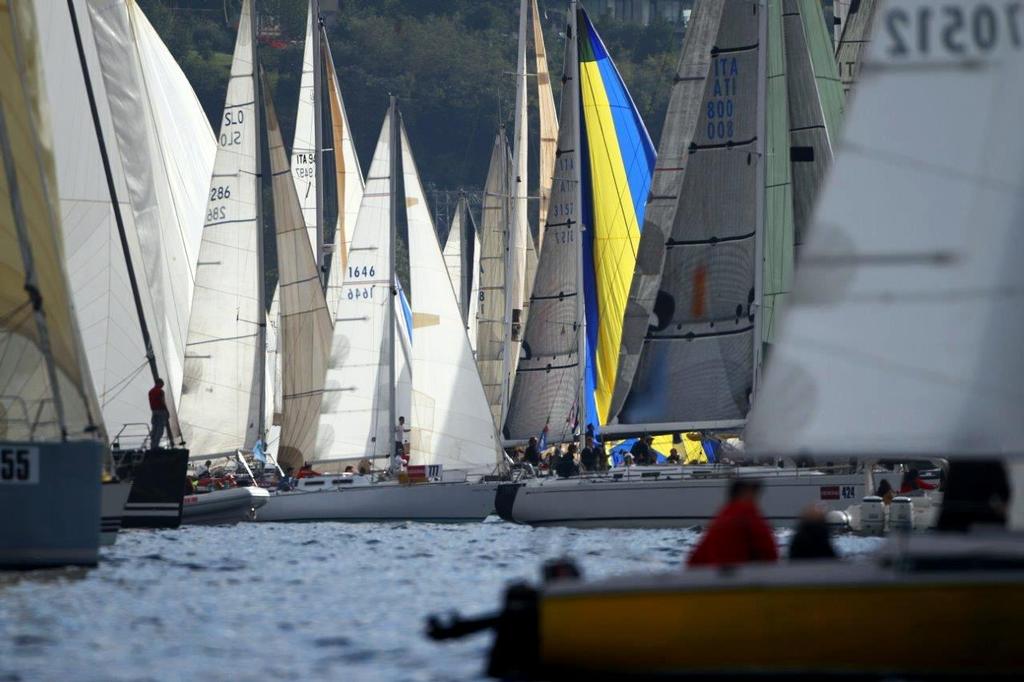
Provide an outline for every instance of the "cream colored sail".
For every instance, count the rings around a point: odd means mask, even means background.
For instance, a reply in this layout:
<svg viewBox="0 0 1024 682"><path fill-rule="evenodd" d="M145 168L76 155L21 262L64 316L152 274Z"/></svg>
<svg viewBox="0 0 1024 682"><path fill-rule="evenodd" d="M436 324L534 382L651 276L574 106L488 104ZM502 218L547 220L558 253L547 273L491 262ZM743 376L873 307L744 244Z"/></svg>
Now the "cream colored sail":
<svg viewBox="0 0 1024 682"><path fill-rule="evenodd" d="M474 474L492 473L500 460L500 449L491 415L488 410L481 382L430 215L404 127L401 132L402 162L408 230L412 295L412 411L411 426L411 464L443 464L446 468L465 470Z"/></svg>
<svg viewBox="0 0 1024 682"><path fill-rule="evenodd" d="M90 407L93 403L65 272L55 191L56 181L49 129L32 3L21 2L0 4L0 120L0 440L62 440L65 435L69 438L93 437L101 423Z"/></svg>
<svg viewBox="0 0 1024 682"><path fill-rule="evenodd" d="M258 120L255 98L255 47L252 41L252 0L243 0L238 32L221 123L218 151L212 173L190 318L179 417L183 435L194 454L224 453L251 447L259 433L259 400L253 400L255 391L263 390L257 359L259 335L259 290L263 276L257 251L259 225L257 203L260 197L257 152Z"/></svg>
<svg viewBox="0 0 1024 682"><path fill-rule="evenodd" d="M509 194L511 183L510 156L503 128L495 138L482 202L479 307L477 317L477 361L487 400L496 425L502 418L502 393L505 380L503 361L506 337L506 290L507 234L509 222Z"/></svg>
<svg viewBox="0 0 1024 682"><path fill-rule="evenodd" d="M528 215L528 127L527 110L528 104L526 58L527 16L528 0L521 0L520 7L518 52L516 74L516 95L514 121L512 159L512 196L511 219L508 235L508 247L506 299L507 318L511 322L506 331L507 336L503 370L504 384L502 396L503 410L506 410L519 357L519 351L526 322L528 304L536 268L536 253L531 240Z"/></svg>
<svg viewBox="0 0 1024 682"><path fill-rule="evenodd" d="M338 216L333 241L333 250L326 295L332 318L337 314L341 296L341 290L347 267L348 253L364 190L364 181L356 151L328 41L323 39L324 61L327 73L327 87L332 129L332 136L334 152L334 179L337 188L338 206Z"/></svg>
<svg viewBox="0 0 1024 682"><path fill-rule="evenodd" d="M205 166L183 175L176 158L189 145L213 145L213 137L208 126L181 138L174 134L175 127L166 124L168 112L157 113L158 101L153 96L150 81L169 79L170 75L157 76L152 64L146 67L139 48L141 31L136 27L134 3L127 0L79 0L87 6L100 68L92 74L95 81L102 76L113 124L108 136L116 137L140 244L141 264L145 270L154 307L152 318L147 319L152 336L161 338L165 350L167 384L176 401L179 393L193 284L194 264L198 249L200 212L175 200L182 195L174 188L178 183L195 184L199 188L188 191L192 196L205 192L212 165ZM193 97L173 102L173 110L199 106ZM85 12L79 12L80 23L84 23ZM189 115L187 120L198 121L198 117Z"/></svg>
<svg viewBox="0 0 1024 682"><path fill-rule="evenodd" d="M315 20L312 13L312 4L308 3L306 29L298 102L290 161L291 173L312 252L317 253L317 231L316 227L317 213L317 180L316 171L317 157L315 129L314 45L314 26Z"/></svg>
<svg viewBox="0 0 1024 682"><path fill-rule="evenodd" d="M539 125L539 183L540 195L538 229L536 243L536 252L540 253L542 246L548 206L550 199L558 137L558 117L551 85L545 44L539 14L537 0L531 0L533 44L538 93Z"/></svg>
<svg viewBox="0 0 1024 682"><path fill-rule="evenodd" d="M282 466L297 469L313 456L331 335L331 322L306 232L283 146L280 129L268 87L264 84L263 89L274 200L281 317L279 335L282 382L282 424L277 459Z"/></svg>
<svg viewBox="0 0 1024 682"><path fill-rule="evenodd" d="M335 319L317 438L316 462L325 462L387 456L393 450L388 385L389 378L388 323L390 318L391 284L389 279L391 182L390 175L390 114L385 118L368 174L365 191L352 237L342 290L342 304Z"/></svg>

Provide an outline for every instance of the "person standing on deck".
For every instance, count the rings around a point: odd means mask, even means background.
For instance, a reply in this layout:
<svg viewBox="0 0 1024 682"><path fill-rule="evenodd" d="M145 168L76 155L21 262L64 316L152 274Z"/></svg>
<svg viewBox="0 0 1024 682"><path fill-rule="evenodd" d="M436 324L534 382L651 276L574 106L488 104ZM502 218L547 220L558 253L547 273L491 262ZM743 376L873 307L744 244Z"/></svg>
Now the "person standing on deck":
<svg viewBox="0 0 1024 682"><path fill-rule="evenodd" d="M405 434L411 431L405 425L405 420L404 416L399 416L394 432L395 450L392 459L392 470L397 473L402 469L403 456L405 452Z"/></svg>
<svg viewBox="0 0 1024 682"><path fill-rule="evenodd" d="M152 414L151 422L150 443L152 449L157 449L165 431L169 442L173 447L173 439L169 423L169 413L166 403L165 393L163 389L164 382L161 378L157 378L153 387L148 394L149 403Z"/></svg>
<svg viewBox="0 0 1024 682"><path fill-rule="evenodd" d="M718 513L686 562L688 566L719 566L761 561L772 562L778 560L778 550L772 530L761 514L757 502L761 489L760 481L738 478L733 481L730 487L728 502Z"/></svg>

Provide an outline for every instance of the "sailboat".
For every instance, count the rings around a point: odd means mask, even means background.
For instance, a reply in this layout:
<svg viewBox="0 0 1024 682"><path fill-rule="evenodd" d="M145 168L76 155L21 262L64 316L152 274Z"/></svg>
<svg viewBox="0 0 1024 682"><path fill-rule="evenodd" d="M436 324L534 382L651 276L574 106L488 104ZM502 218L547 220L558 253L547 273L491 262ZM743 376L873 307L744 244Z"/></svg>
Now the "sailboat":
<svg viewBox="0 0 1024 682"><path fill-rule="evenodd" d="M56 198L52 193L56 183L45 109L44 88L33 7L28 3L7 3L0 10L0 140L0 248L3 260L0 277L0 458L0 510L5 520L0 533L0 568L27 568L68 565L96 565L100 538L101 470L107 449L102 441L102 419L90 386L80 331L75 319L64 263Z"/></svg>
<svg viewBox="0 0 1024 682"><path fill-rule="evenodd" d="M195 264L215 143L207 119L180 69L135 3L46 0L37 4L53 130L66 263L79 326L88 331L85 348L89 370L108 430L117 476L133 481L123 520L125 527L176 527L180 522L187 453L181 446L176 411ZM148 448L150 411L145 395L157 377L166 379L173 447Z"/></svg>
<svg viewBox="0 0 1024 682"><path fill-rule="evenodd" d="M645 227L634 243L635 271L623 264L632 279L627 304L588 328L587 340L611 338L613 351L583 356L598 388L585 420L605 436L740 430L745 424L765 351L774 339L774 320L790 286L793 255L806 228L808 211L829 161L842 100L830 39L818 3L792 3L791 13L774 1L764 6L711 0L695 5L674 83L649 198L637 222ZM840 511L869 492L865 476L859 472L755 466L737 467L660 467L617 470L595 478L539 480L502 486L495 506L503 518L525 523L594 526L691 526L705 522L720 502L733 475L763 479L765 516L776 524L792 523L807 504L821 503ZM534 353L555 338L563 341L537 363L521 361L521 371L533 371L534 377L520 377L524 407L534 412L529 424L512 423L510 436L523 439L547 429L549 440L564 442L573 438L575 396L569 378L576 372L566 334L532 337L528 327L526 343ZM571 293L564 282L538 280L534 294ZM572 305L563 294L561 319L571 319ZM547 273L545 262L555 247L549 242L541 256L541 271ZM539 402L533 396L556 393L559 401ZM553 206L560 204L557 168Z"/></svg>
<svg viewBox="0 0 1024 682"><path fill-rule="evenodd" d="M478 363L495 424L500 430L506 421L528 316L551 189L552 170L554 165L557 127L543 35L536 1L521 0L519 12L516 90L511 149L508 144L504 126L500 127L492 151L482 199L479 305L476 318L475 345ZM530 227L530 184L528 156L530 135L528 122L529 78L535 75L538 109L539 170L538 233L535 240ZM527 73L528 42L531 34L535 74Z"/></svg>
<svg viewBox="0 0 1024 682"><path fill-rule="evenodd" d="M258 517L260 521L408 519L458 521L483 519L493 508L494 484L470 482L497 469L501 455L460 311L396 106L393 99L379 138L350 247L342 300L335 323L314 467L339 473L300 479L297 490L276 493ZM411 297L406 317L395 269L398 211L404 209L408 227ZM396 452L395 425L408 414L409 466L403 470ZM384 460L386 471L371 472L374 461ZM401 202L398 189L400 179L405 189Z"/></svg>
<svg viewBox="0 0 1024 682"><path fill-rule="evenodd" d="M770 453L948 456L966 463L997 458L1019 463L1024 449L1024 422L1020 418L1022 318L1006 312L1020 305L1024 289L1022 216L1024 136L1016 122L1024 97L1024 55L1006 30L1000 39L966 37L962 50L937 42L943 26L926 24L931 3L924 1L880 4L875 33L837 155L801 255L797 275L747 433L750 447ZM536 591L518 587L509 592L509 608L500 618L489 672L496 677L537 678L631 675L644 677L699 675L901 678L1021 676L1024 662L1016 637L992 637L993 632L1018 632L1024 600L1024 538L1018 533L975 526L967 532L893 538L878 554L854 562L813 560L707 569L590 582L558 581ZM929 642L927 656L908 656L906 646L876 646L880 633L890 642ZM983 5L959 1L950 7L967 18L986 12ZM645 632L605 646L607 632ZM990 125L977 127L979 112Z"/></svg>
<svg viewBox="0 0 1024 682"><path fill-rule="evenodd" d="M239 451L250 451L264 432L266 306L263 301L264 280L261 197L260 126L255 24L251 0L243 1L230 74L198 261L187 343L179 418L185 439L190 443L193 461L227 458L244 467ZM221 523L249 519L270 495L260 487L230 487L184 497L183 523Z"/></svg>
<svg viewBox="0 0 1024 682"><path fill-rule="evenodd" d="M476 350L477 327L476 323L479 300L480 266L481 247L478 229L470 208L468 198L465 193L461 193L458 200L443 250L443 256L466 327L471 349Z"/></svg>

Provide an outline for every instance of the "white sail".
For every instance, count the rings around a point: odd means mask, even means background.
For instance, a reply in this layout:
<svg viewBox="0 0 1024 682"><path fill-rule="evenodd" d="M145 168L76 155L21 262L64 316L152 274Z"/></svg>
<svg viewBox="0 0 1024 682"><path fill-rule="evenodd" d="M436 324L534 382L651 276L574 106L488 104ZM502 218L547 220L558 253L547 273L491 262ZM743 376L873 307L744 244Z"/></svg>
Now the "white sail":
<svg viewBox="0 0 1024 682"><path fill-rule="evenodd" d="M558 116L555 106L547 60L546 49L539 14L537 0L531 0L533 44L538 93L539 145L539 184L540 192L538 231L536 242L536 252L540 253L543 243L544 226L549 205L557 144L558 132Z"/></svg>
<svg viewBox="0 0 1024 682"><path fill-rule="evenodd" d="M312 13L312 3L308 3L307 16L302 68L291 156L291 173L302 214L302 218L309 237L309 242L313 253L317 253L317 181L316 172L317 156L315 130L314 48L315 42L313 33L315 20Z"/></svg>
<svg viewBox="0 0 1024 682"><path fill-rule="evenodd" d="M337 189L338 205L338 215L333 241L333 250L326 294L328 305L333 317L337 314L341 298L341 290L347 267L348 253L364 190L364 182L342 96L337 73L334 67L328 41L323 38L324 60L326 65L328 97L330 108L334 154L334 181Z"/></svg>
<svg viewBox="0 0 1024 682"><path fill-rule="evenodd" d="M315 460L319 462L367 457L387 456L392 450L388 380L389 373L388 328L392 284L388 276L391 246L390 241L390 114L385 118L367 178L362 203L352 236L342 293L342 303L335 319L318 430Z"/></svg>
<svg viewBox="0 0 1024 682"><path fill-rule="evenodd" d="M220 130L219 146L211 179L190 318L179 417L183 435L194 454L222 453L252 446L258 434L260 401L253 391L263 391L257 360L259 333L259 290L263 277L257 250L259 225L257 203L260 197L257 152L258 119L255 100L255 46L252 41L252 1L243 2Z"/></svg>
<svg viewBox="0 0 1024 682"><path fill-rule="evenodd" d="M151 413L145 395L153 383L128 274L126 259L116 225L76 47L66 1L47 0L36 3L50 117L52 125L66 264L78 323L82 331L90 373L103 416L113 438L127 424L139 425L129 431L136 437L147 431ZM135 270L144 315L149 323L158 372L166 378L171 374L167 367L173 352L152 321L164 307L160 287L151 286L142 256L143 246L118 138L114 133L114 121L85 1L76 2L79 27L111 166L111 171L125 227L128 253ZM156 192L140 178L135 178L135 189L145 196ZM178 432L174 403L170 401L173 431ZM178 393L168 380L171 396Z"/></svg>
<svg viewBox="0 0 1024 682"><path fill-rule="evenodd" d="M506 377L503 398L506 407L519 356L519 351L526 320L526 309L533 283L527 274L534 275L536 268L536 253L532 248L528 217L528 128L527 111L528 103L526 61L526 53L528 0L521 0L520 6L516 76L516 91L512 159L512 218L508 234L508 255L507 268L506 307L511 325L507 331L504 373Z"/></svg>
<svg viewBox="0 0 1024 682"><path fill-rule="evenodd" d="M161 338L165 349L165 379L175 402L179 393L193 284L193 273L199 214L175 202L175 183L198 183L200 193L205 191L211 168L197 169L195 175L177 177L179 165L170 162L180 149L190 145L213 144L209 129L180 139L169 137L170 128L157 122L165 116L158 116L141 57L130 1L84 0L88 8L99 65L93 80L103 79L113 124L109 137L116 137L127 184L128 194L141 246L141 266L146 272L154 308L152 317L147 319L152 336ZM181 108L196 106L195 97L172 105ZM80 23L84 23L85 12L80 12Z"/></svg>
<svg viewBox="0 0 1024 682"><path fill-rule="evenodd" d="M941 22L928 0L880 4L873 40L843 130L841 142L798 265L796 282L747 432L748 447L775 453L991 456L1024 451L1024 422L1021 418L1024 326L1018 311L1024 301L1024 233L1019 229L1024 215L1024 138L1018 120L1024 104L1024 53L1009 23L1015 3L947 2ZM991 26L993 31L943 33L960 19L965 26Z"/></svg>
<svg viewBox="0 0 1024 682"><path fill-rule="evenodd" d="M281 133L269 89L264 82L263 90L273 191L280 297L281 325L279 331L282 389L281 435L276 458L282 467L297 469L314 455L317 422L319 417L331 335L331 323L312 252L309 246L298 200L285 154Z"/></svg>
<svg viewBox="0 0 1024 682"><path fill-rule="evenodd" d="M266 353L266 358L264 366L265 374L265 390L266 394L265 405L265 425L279 425L281 412L283 408L281 388L280 335L280 286L275 286L269 310L267 314Z"/></svg>
<svg viewBox="0 0 1024 682"><path fill-rule="evenodd" d="M500 448L481 382L430 215L404 127L401 131L402 160L409 243L413 330L412 380L413 384L411 428L411 464L443 464L445 468L465 470L475 474L491 473L499 461Z"/></svg>
<svg viewBox="0 0 1024 682"><path fill-rule="evenodd" d="M468 305L468 288L469 278L464 261L464 245L465 237L463 224L465 220L466 201L465 197L460 197L455 210L443 250L443 255L446 266L459 307L465 322Z"/></svg>
<svg viewBox="0 0 1024 682"><path fill-rule="evenodd" d="M511 175L510 158L503 128L496 136L492 152L482 200L479 303L477 318L477 362L487 398L496 425L502 418L502 399L505 380L503 359L505 351L506 331L506 272Z"/></svg>
<svg viewBox="0 0 1024 682"><path fill-rule="evenodd" d="M58 441L93 436L92 430L102 425L97 414L92 413L88 373L81 355L81 344L65 273L55 190L56 184L43 81L31 3L8 3L0 7L0 127L0 440ZM34 311L32 288L38 296L39 309Z"/></svg>
<svg viewBox="0 0 1024 682"><path fill-rule="evenodd" d="M470 275L471 281L469 293L466 319L467 323L467 332L471 348L475 356L477 347L477 337L478 327L477 322L480 304L481 258L481 247L480 232L467 205L466 215L469 223L468 227L472 234L472 257L469 263L471 271Z"/></svg>

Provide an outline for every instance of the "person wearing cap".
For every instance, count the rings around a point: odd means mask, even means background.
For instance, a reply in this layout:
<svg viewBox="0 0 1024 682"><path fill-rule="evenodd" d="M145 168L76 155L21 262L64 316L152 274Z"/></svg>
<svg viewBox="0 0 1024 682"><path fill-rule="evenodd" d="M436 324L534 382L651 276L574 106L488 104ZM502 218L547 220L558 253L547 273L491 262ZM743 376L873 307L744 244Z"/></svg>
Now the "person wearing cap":
<svg viewBox="0 0 1024 682"><path fill-rule="evenodd" d="M758 506L761 485L759 481L752 479L736 478L731 484L727 503L718 513L687 560L687 566L720 566L740 564L750 562L773 562L778 560L778 550L772 529L762 516Z"/></svg>

